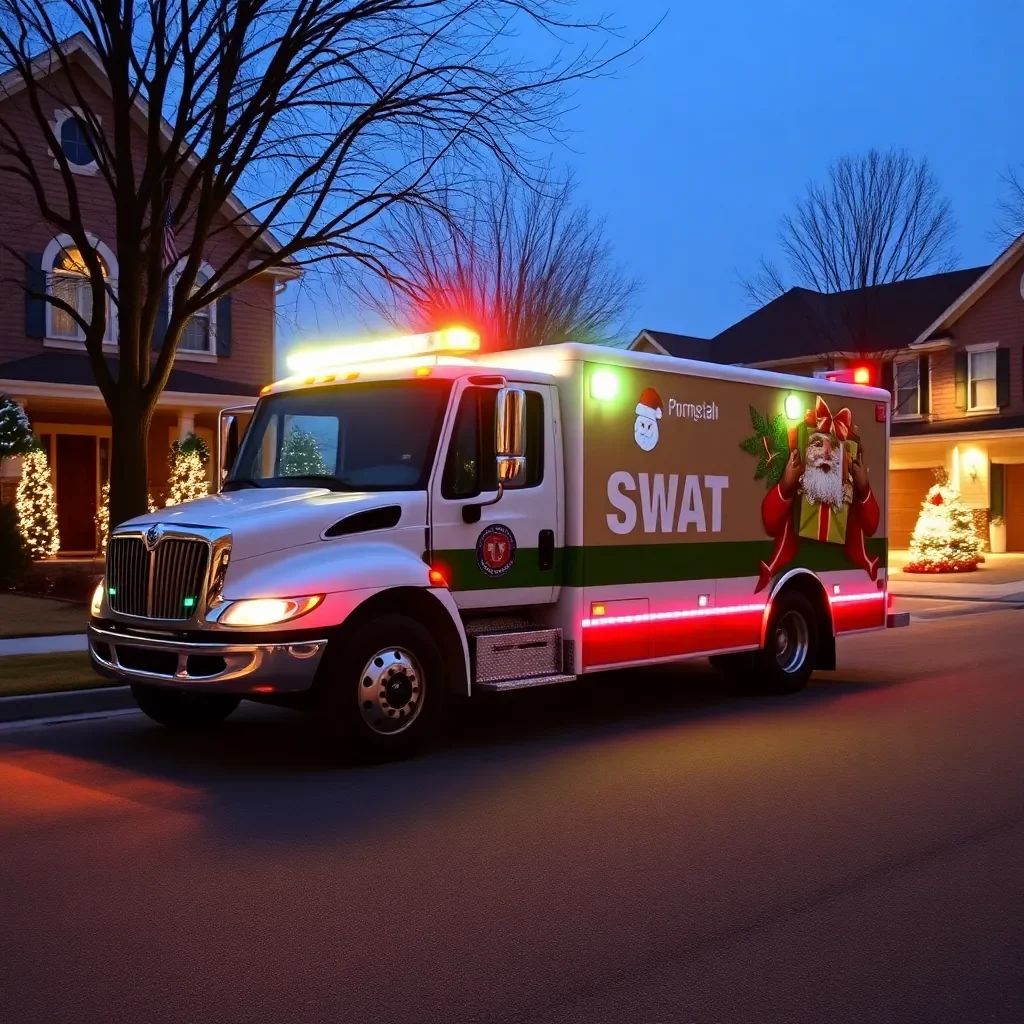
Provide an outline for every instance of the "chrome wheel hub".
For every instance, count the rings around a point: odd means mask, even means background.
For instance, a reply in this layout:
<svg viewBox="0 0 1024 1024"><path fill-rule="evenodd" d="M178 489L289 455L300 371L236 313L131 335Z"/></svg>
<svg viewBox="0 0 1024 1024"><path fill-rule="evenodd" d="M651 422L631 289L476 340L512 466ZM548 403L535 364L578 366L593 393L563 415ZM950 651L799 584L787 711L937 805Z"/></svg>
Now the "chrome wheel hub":
<svg viewBox="0 0 1024 1024"><path fill-rule="evenodd" d="M424 679L419 663L410 652L400 648L388 648L378 652L367 662L361 673L358 696L361 713L366 724L376 732L387 736L407 730L421 712L424 693Z"/></svg>
<svg viewBox="0 0 1024 1024"><path fill-rule="evenodd" d="M804 617L796 612L788 611L780 618L775 628L775 655L778 666L783 671L790 674L800 671L806 662L809 649L809 629Z"/></svg>

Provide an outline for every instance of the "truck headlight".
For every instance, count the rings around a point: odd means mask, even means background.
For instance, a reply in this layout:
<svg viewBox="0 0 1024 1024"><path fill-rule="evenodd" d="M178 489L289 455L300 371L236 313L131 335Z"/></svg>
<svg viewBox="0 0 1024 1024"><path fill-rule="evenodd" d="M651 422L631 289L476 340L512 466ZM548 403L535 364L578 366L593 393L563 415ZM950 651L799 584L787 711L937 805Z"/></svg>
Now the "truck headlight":
<svg viewBox="0 0 1024 1024"><path fill-rule="evenodd" d="M325 595L313 595L308 597L247 599L232 601L216 620L222 625L241 627L265 626L282 623L294 619L311 611L323 601Z"/></svg>
<svg viewBox="0 0 1024 1024"><path fill-rule="evenodd" d="M91 599L90 608L90 612L93 617L98 617L101 613L102 605L104 594L104 583L101 583L96 586Z"/></svg>

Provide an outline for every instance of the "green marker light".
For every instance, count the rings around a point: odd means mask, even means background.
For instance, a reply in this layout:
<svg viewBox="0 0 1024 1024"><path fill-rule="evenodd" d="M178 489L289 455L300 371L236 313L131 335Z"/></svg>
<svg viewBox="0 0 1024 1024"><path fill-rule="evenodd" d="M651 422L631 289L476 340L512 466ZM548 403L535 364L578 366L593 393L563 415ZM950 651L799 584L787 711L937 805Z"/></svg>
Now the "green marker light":
<svg viewBox="0 0 1024 1024"><path fill-rule="evenodd" d="M604 401L615 399L618 392L618 378L614 371L604 368L593 371L590 381L590 393L592 398Z"/></svg>
<svg viewBox="0 0 1024 1024"><path fill-rule="evenodd" d="M785 413L787 418L791 420L797 420L801 418L802 414L802 404L799 396L795 394L789 394L785 400Z"/></svg>
<svg viewBox="0 0 1024 1024"><path fill-rule="evenodd" d="M183 602L185 608L189 609L195 606L197 600L193 597L186 597Z"/></svg>
<svg viewBox="0 0 1024 1024"><path fill-rule="evenodd" d="M116 587L109 587L108 590L108 595L111 596L115 596L117 592Z"/></svg>

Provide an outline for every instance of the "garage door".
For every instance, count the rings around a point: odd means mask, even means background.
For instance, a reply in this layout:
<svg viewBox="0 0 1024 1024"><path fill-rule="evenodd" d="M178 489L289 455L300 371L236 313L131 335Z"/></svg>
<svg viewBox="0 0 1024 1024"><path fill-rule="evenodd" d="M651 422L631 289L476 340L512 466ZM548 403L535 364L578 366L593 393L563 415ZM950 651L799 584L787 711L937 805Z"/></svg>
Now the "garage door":
<svg viewBox="0 0 1024 1024"><path fill-rule="evenodd" d="M1005 516L1007 528L1007 551L1024 551L1024 464L1007 464L1004 468L1005 490Z"/></svg>
<svg viewBox="0 0 1024 1024"><path fill-rule="evenodd" d="M904 549L909 546L910 538L919 516L921 505L928 491L936 483L933 469L908 469L890 471L890 497L889 544L891 548Z"/></svg>

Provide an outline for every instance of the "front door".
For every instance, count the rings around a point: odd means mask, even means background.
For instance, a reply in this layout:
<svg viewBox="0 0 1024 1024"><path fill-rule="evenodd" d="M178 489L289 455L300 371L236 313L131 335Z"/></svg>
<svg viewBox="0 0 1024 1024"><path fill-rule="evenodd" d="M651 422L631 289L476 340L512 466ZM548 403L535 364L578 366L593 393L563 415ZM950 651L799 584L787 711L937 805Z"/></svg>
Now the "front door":
<svg viewBox="0 0 1024 1024"><path fill-rule="evenodd" d="M520 479L505 487L499 501L479 507L479 521L467 523L464 511L496 497L495 407L497 387L470 385L457 394L457 408L444 433L442 470L434 474L431 498L432 565L442 571L460 608L508 608L552 602L557 598L563 539L562 513L558 485L561 468L556 441L556 393L545 385L515 384L526 392L526 468Z"/></svg>
<svg viewBox="0 0 1024 1024"><path fill-rule="evenodd" d="M56 464L55 468L57 515L61 553L94 553L97 547L95 518L97 509L97 437L89 435L57 434L56 439Z"/></svg>

